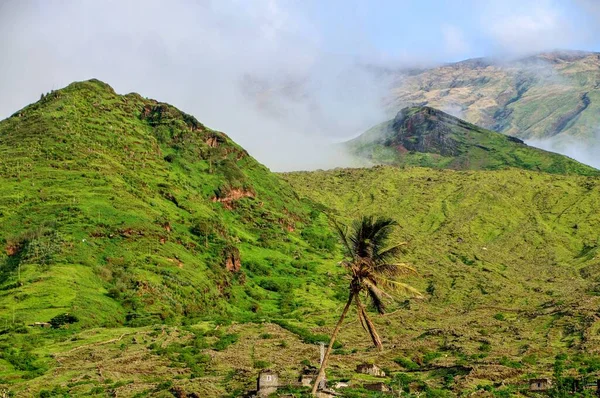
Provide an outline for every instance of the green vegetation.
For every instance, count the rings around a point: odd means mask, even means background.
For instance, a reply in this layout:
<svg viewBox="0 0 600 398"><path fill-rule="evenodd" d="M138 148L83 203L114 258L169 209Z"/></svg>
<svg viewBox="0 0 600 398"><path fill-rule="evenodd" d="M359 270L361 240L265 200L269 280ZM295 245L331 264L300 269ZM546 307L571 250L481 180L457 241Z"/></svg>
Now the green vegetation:
<svg viewBox="0 0 600 398"><path fill-rule="evenodd" d="M517 388L534 375L551 375L555 355L565 350L573 354L598 358L595 346L599 341L600 322L595 319L600 302L593 292L600 279L597 263L599 242L597 232L600 225L600 181L597 177L556 175L515 169L492 171L460 171L380 166L367 169L342 169L327 171L285 173L285 177L301 196L322 204L341 221L348 222L355 218L358 209L364 214L379 214L397 219L400 226L391 240L407 242L401 258L417 268L422 277L408 280L421 291L430 293L425 300L410 301L399 313L376 322L383 335L395 335L388 344L395 344L397 348L376 358L380 364L391 363L388 368L438 376L442 384L441 370L451 366L467 373L454 377L453 391L473 391L480 385L500 393L494 382L501 379ZM572 364L570 374L588 378L588 367ZM353 348L359 340L356 336L349 344Z"/></svg>
<svg viewBox="0 0 600 398"><path fill-rule="evenodd" d="M528 378L555 376L557 397L569 388L573 379L591 381L600 374L598 309L600 305L599 229L600 225L600 180L564 157L550 174L519 168L489 171L464 171L389 167L275 175L258 163L224 134L210 129L172 106L131 94L118 96L106 84L92 80L54 91L0 124L0 395L98 397L230 396L239 396L254 388L259 369L277 369L284 384L293 384L304 366L319 364L318 343L327 341L348 297L349 280L338 263L344 256L328 215L345 224L366 213L397 220L398 225L389 242L403 243L399 257L420 272L406 281L425 294L423 298L390 303L385 315L376 315L377 303L366 304L363 312L349 311L331 354L328 380L351 380L346 396L378 396L362 386L380 380L389 386L431 397L476 394L507 396L523 393ZM355 373L356 365L363 362L376 363L388 373L385 379ZM367 314L381 339L382 351L375 350L360 324ZM290 386L288 391L305 395L309 389Z"/></svg>
<svg viewBox="0 0 600 398"><path fill-rule="evenodd" d="M312 286L321 298L329 296L322 286L324 273L334 271L333 266L323 266L334 243L324 216L296 198L291 188L223 134L205 127L194 118L169 105L145 99L136 94L118 95L106 84L93 80L74 84L52 93L0 123L0 174L2 189L0 196L0 306L2 316L0 324L18 324L49 320L68 311L79 320L76 327L132 325L137 326L217 316L245 320L268 316L292 316L311 307L305 300L306 286ZM75 322L57 319L52 325ZM325 299L324 306L335 305L331 299Z"/></svg>
<svg viewBox="0 0 600 398"><path fill-rule="evenodd" d="M394 119L374 127L360 136L345 144L352 153L378 164L391 164L401 166L417 166L435 168L447 168L461 170L498 170L512 167L557 174L600 175L600 171L577 162L567 157L528 146L518 139L511 137L473 125L436 109L425 107L415 107L402 109Z"/></svg>

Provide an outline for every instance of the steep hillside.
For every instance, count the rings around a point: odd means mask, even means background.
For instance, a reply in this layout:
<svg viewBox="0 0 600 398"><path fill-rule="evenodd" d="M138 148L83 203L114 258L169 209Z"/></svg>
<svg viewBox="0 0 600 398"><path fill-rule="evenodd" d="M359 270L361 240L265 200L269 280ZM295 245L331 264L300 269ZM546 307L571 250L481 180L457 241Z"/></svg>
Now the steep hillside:
<svg viewBox="0 0 600 398"><path fill-rule="evenodd" d="M600 266L598 229L600 224L600 180L594 177L561 176L518 170L465 172L382 166L369 169L341 169L329 171L288 173L284 175L300 195L322 203L342 221L348 221L360 214L378 213L394 217L401 224L396 239L407 241L405 260L416 266L423 278L414 281L428 296L425 301L408 304L409 309L378 319L391 348L382 355L392 369L393 359L404 368L434 384L435 375L446 375L453 380L454 391L470 391L476 384L487 385L492 389L511 384L514 394L527 378L537 374L551 376L558 354L566 376L595 378L600 370L599 344L600 316Z"/></svg>
<svg viewBox="0 0 600 398"><path fill-rule="evenodd" d="M243 319L290 313L311 306L310 289L320 289L322 297L328 294L322 287L327 267L314 268L323 262L322 248L334 245L335 240L324 226L325 221L312 206L299 200L291 188L223 134L206 127L192 117L167 104L143 98L136 94L118 95L105 83L90 79L55 91L0 123L0 242L0 303L1 323L46 321L63 312L75 313L82 326L142 325L191 318L224 316Z"/></svg>
<svg viewBox="0 0 600 398"><path fill-rule="evenodd" d="M397 82L390 98L389 109L394 113L407 106L426 105L447 111L477 125L523 139L530 139L565 135L578 137L581 141L594 140L598 129L597 115L600 109L600 53L572 52L546 53L509 62L490 59L474 59L430 69L398 73Z"/></svg>
<svg viewBox="0 0 600 398"><path fill-rule="evenodd" d="M511 167L563 174L598 175L598 171L564 156L534 148L525 144L519 139L481 128L433 108L427 107L415 107L402 109L394 119L374 127L346 144L352 153L376 163L422 166L436 168L448 168L462 170L493 170Z"/></svg>

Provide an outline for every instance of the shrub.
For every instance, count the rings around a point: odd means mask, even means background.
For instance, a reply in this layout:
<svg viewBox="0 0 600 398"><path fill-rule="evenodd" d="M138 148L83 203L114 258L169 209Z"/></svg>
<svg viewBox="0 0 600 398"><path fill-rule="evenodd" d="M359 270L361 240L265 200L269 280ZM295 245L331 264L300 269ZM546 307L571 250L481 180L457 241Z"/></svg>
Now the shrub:
<svg viewBox="0 0 600 398"><path fill-rule="evenodd" d="M398 357L394 359L396 363L408 370L417 370L419 369L419 365L407 358L402 357Z"/></svg>
<svg viewBox="0 0 600 398"><path fill-rule="evenodd" d="M68 324L72 324L76 322L79 320L76 316L71 314L66 313L64 314L58 315L51 319L49 323L51 324L53 328L59 328L64 325Z"/></svg>
<svg viewBox="0 0 600 398"><path fill-rule="evenodd" d="M423 360L424 363L428 363L437 358L441 357L442 355L441 353L437 352L429 352L424 355Z"/></svg>
<svg viewBox="0 0 600 398"><path fill-rule="evenodd" d="M213 348L218 351L222 351L224 350L231 345L236 343L239 339L239 335L237 334L226 334L222 336L221 336L219 340L213 345Z"/></svg>
<svg viewBox="0 0 600 398"><path fill-rule="evenodd" d="M254 361L254 365L253 363L254 368L260 369L264 369L268 367L271 364L267 361L262 360L261 360Z"/></svg>

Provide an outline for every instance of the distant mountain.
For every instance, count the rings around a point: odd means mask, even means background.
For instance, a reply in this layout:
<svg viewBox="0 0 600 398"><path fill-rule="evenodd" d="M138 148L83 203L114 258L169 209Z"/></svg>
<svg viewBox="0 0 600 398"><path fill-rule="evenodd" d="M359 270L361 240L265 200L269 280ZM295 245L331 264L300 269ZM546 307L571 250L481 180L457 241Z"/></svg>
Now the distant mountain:
<svg viewBox="0 0 600 398"><path fill-rule="evenodd" d="M401 110L394 119L376 126L346 144L352 153L375 163L407 165L465 170L494 170L512 167L554 173L567 174L598 175L598 171L564 156L528 146L520 139L484 129L431 107L413 107Z"/></svg>
<svg viewBox="0 0 600 398"><path fill-rule="evenodd" d="M573 136L583 142L590 142L596 139L596 134L600 125L598 118L600 111L600 53L572 51L556 51L511 61L478 58L433 68L398 72L395 76L397 82L389 99L388 105L390 112L396 112L404 107L417 106L431 106L448 112L480 126L524 139L536 139L560 136Z"/></svg>

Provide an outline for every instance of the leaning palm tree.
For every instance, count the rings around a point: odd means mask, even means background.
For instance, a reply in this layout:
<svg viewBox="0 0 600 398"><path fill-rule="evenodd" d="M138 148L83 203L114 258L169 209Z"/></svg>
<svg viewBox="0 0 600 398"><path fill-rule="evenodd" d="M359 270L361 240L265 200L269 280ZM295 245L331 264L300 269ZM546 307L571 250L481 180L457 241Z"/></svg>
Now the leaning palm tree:
<svg viewBox="0 0 600 398"><path fill-rule="evenodd" d="M380 351L383 347L382 342L376 329L367 312L362 300L363 295L381 315L385 312L385 302L399 294L411 296L420 296L419 292L412 287L399 281L399 277L417 272L407 264L395 262L399 255L402 244L388 246L392 230L397 224L394 220L382 217L365 216L353 222L351 229L332 220L333 224L339 235L345 253L345 260L340 263L349 271L350 280L348 300L335 327L313 386L312 394L315 395L324 377L328 359L339 331L351 305L355 303L359 320L362 326L368 333L374 344Z"/></svg>

